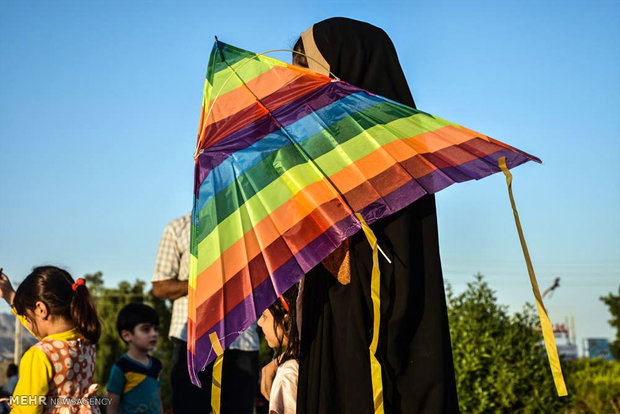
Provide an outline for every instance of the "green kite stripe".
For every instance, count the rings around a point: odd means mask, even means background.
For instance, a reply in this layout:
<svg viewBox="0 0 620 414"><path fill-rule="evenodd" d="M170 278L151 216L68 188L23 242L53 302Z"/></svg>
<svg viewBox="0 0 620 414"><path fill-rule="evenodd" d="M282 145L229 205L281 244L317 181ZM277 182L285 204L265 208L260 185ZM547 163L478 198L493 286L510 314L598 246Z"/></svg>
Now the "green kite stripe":
<svg viewBox="0 0 620 414"><path fill-rule="evenodd" d="M322 175L313 164L306 162L292 167L250 198L243 188L244 183L251 188L253 184L254 176L251 180L245 179L239 179L233 184L234 188L227 192L228 198L222 198L222 205L218 206L209 202L201 212L201 228L203 219L216 218L220 222L198 242L198 250L205 253L206 266L210 265L222 252L228 249L256 224L266 217L305 187L320 180ZM405 118L390 122L391 128L387 129L383 126L379 125L364 131L356 137L337 147L317 159L317 164L326 168L326 173L330 176L388 143L400 139L394 136L394 132L404 133L407 138L407 132L412 132L410 119ZM359 145L369 133L373 135L378 145L374 147ZM342 156L343 151L349 154L351 162L345 164L339 161ZM251 222L242 222L249 209L253 214ZM224 219L220 208L234 211ZM217 247L222 250L210 250ZM206 232L200 231L201 237ZM418 114L412 116L422 116Z"/></svg>
<svg viewBox="0 0 620 414"><path fill-rule="evenodd" d="M290 199L309 185L322 180L322 175L314 165L305 163L290 168L276 180L245 202L229 216L222 220L220 224L206 237L198 245L198 249L201 253L198 258L198 274L213 263L220 255L273 211ZM283 232L287 229L279 229Z"/></svg>
<svg viewBox="0 0 620 414"><path fill-rule="evenodd" d="M444 127L446 123L421 113L404 118L398 118L401 114L397 107L390 103L383 103L360 113L356 113L338 122L301 143L302 148L313 158L325 173L330 176L367 155L381 146L399 139L408 138ZM207 203L199 213L201 228L197 235L197 241L201 242L217 225L219 221L228 216L240 205L239 201L248 200L281 175L282 171L308 161L292 144L280 148L249 169ZM377 146L361 145L368 138L368 134L373 134ZM383 122L388 119L393 119L385 125L377 124L376 114L382 114ZM350 163L344 165L345 160L342 156L343 150L348 156ZM333 138L331 129L338 129L337 139ZM274 168L274 164L280 165L279 171ZM392 112L388 106L395 108ZM410 122L415 118L417 122ZM338 147L334 146L337 141Z"/></svg>
<svg viewBox="0 0 620 414"><path fill-rule="evenodd" d="M335 148L335 142L341 144L358 135L364 130L374 127L379 124L386 123L411 115L412 110L395 105L389 102L384 102L359 112L354 113L321 131L308 139L301 142L301 146L311 157L316 158L321 156ZM271 165L278 159L286 159L287 154L293 157L290 161L296 161L291 166L305 161L305 157L299 158L297 149L291 144L274 152L246 171L241 176L253 176L253 184L260 189L276 178L279 174L273 175ZM224 190L206 204L214 202L222 218L233 212L225 207L230 196L230 190ZM215 224L215 218L209 213L203 213L199 218L201 223L205 223L204 231L198 236L198 240L202 240L205 234L211 231ZM433 130L444 126L432 118L426 119L419 113L420 123L425 126L419 131ZM338 135L329 139L324 138L332 134L338 130ZM247 194L253 195L252 188L245 189ZM237 152L236 157L242 157L241 153ZM403 138L410 137L404 133ZM225 201L220 203L219 198Z"/></svg>
<svg viewBox="0 0 620 414"><path fill-rule="evenodd" d="M266 56L259 56L252 54L231 62L232 70L223 61L214 62L214 65L220 68L216 73L209 71L212 75L206 78L204 94L204 102L209 103L217 92L221 95L240 87L244 87L236 75L234 75L233 69L238 73L242 80L247 83L253 79L269 71L275 66L286 67L285 63ZM218 85L215 91L213 89L214 81ZM252 64L247 63L252 60Z"/></svg>

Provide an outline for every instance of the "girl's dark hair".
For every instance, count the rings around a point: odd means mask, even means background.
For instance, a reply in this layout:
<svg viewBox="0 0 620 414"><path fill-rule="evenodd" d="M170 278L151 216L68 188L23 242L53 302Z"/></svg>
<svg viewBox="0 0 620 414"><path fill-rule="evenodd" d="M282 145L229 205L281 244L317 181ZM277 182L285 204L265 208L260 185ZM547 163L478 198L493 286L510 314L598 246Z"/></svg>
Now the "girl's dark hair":
<svg viewBox="0 0 620 414"><path fill-rule="evenodd" d="M305 55L305 50L301 36L296 42L293 48L294 51L300 53L293 53L292 60L293 64L299 66L307 68L309 67L307 59Z"/></svg>
<svg viewBox="0 0 620 414"><path fill-rule="evenodd" d="M298 359L300 346L300 340L296 322L296 304L298 292L298 287L296 283L282 295L288 306L288 312L279 298L268 308L274 319L274 332L277 332L277 327L281 327L288 342L284 352L282 342L280 339L278 346L275 350L274 358L278 360L278 365L289 359Z"/></svg>
<svg viewBox="0 0 620 414"><path fill-rule="evenodd" d="M35 310L37 301L43 302L47 306L49 315L59 316L72 321L77 331L84 336L86 340L93 344L97 343L101 333L101 327L93 301L87 287L83 284L77 285L75 291L73 288L74 280L68 272L55 266L41 266L33 269L32 273L27 276L17 289L14 299L14 306L17 313L26 316L26 310Z"/></svg>

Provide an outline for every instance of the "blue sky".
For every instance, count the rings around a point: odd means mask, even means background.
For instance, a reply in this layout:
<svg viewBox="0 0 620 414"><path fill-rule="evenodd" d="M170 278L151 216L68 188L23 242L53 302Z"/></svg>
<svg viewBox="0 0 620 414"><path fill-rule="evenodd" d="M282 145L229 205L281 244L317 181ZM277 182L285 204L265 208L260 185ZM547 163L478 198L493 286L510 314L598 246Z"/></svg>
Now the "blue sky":
<svg viewBox="0 0 620 414"><path fill-rule="evenodd" d="M108 285L123 280L150 279L159 238L167 221L191 209L193 160L206 66L214 35L223 41L255 52L292 46L299 33L318 20L338 15L367 21L385 29L392 38L419 108L506 142L540 157L544 165L528 164L513 170L515 196L541 289L560 276L562 285L546 305L556 323L574 313L578 337L612 337L607 310L597 297L619 289L620 274L620 3L613 1L328 2L278 2L96 1L4 2L0 2L0 264L14 280L21 280L34 265L50 263L65 267L75 276L101 270ZM502 175L496 175L481 181L455 185L437 196L442 261L445 279L459 292L477 271L483 273L501 301L515 309L533 300ZM288 54L274 56L288 61Z"/></svg>

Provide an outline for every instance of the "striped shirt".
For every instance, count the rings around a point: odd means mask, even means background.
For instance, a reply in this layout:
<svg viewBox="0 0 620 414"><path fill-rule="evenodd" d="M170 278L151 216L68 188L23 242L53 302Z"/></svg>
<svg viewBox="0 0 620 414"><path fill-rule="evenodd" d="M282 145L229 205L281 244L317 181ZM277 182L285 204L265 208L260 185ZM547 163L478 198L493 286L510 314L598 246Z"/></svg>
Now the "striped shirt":
<svg viewBox="0 0 620 414"><path fill-rule="evenodd" d="M164 230L157 254L154 273L152 278L152 282L167 280L179 280L184 281L188 280L189 274L190 242L191 224L190 213L170 222ZM188 298L187 295L173 301L172 316L170 326L169 337L187 341ZM259 351L259 340L255 322L231 344L229 348L245 351Z"/></svg>

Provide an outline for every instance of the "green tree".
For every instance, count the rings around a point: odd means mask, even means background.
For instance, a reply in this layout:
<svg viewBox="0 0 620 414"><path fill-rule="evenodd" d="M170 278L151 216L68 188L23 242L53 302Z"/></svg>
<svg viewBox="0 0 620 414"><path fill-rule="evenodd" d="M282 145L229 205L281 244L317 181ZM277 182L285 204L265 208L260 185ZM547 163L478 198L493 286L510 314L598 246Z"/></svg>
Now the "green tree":
<svg viewBox="0 0 620 414"><path fill-rule="evenodd" d="M154 296L151 291L145 292L145 282L137 279L133 284L124 280L114 288L105 287L102 272L97 272L83 276L92 294L102 327L101 337L97 345L97 356L94 381L105 388L112 365L128 348L117 333L116 326L117 314L123 306L131 302L145 303L153 307L158 313L160 322L159 326L160 336L156 349L152 354L162 361L163 368L161 375L161 393L165 409L171 406L171 391L170 379L172 352L173 345L167 337L169 328L171 311L167 302Z"/></svg>
<svg viewBox="0 0 620 414"><path fill-rule="evenodd" d="M467 413L498 412L557 412L568 402L557 397L542 342L542 336L537 327L539 322L532 306L526 306L522 312L511 315L506 307L497 303L497 299L494 292L483 279L482 274L476 274L474 282L470 283L463 293L455 295L449 285L447 291L450 328L460 410Z"/></svg>
<svg viewBox="0 0 620 414"><path fill-rule="evenodd" d="M569 413L586 413L615 414L620 413L620 362L597 359L583 359L567 362L565 372L569 391L570 407Z"/></svg>
<svg viewBox="0 0 620 414"><path fill-rule="evenodd" d="M614 341L610 345L610 350L613 356L616 360L620 360L620 285L618 291L618 295L613 295L612 291L606 296L600 297L600 300L607 305L612 316L612 319L609 320L609 324L616 329L616 337Z"/></svg>

